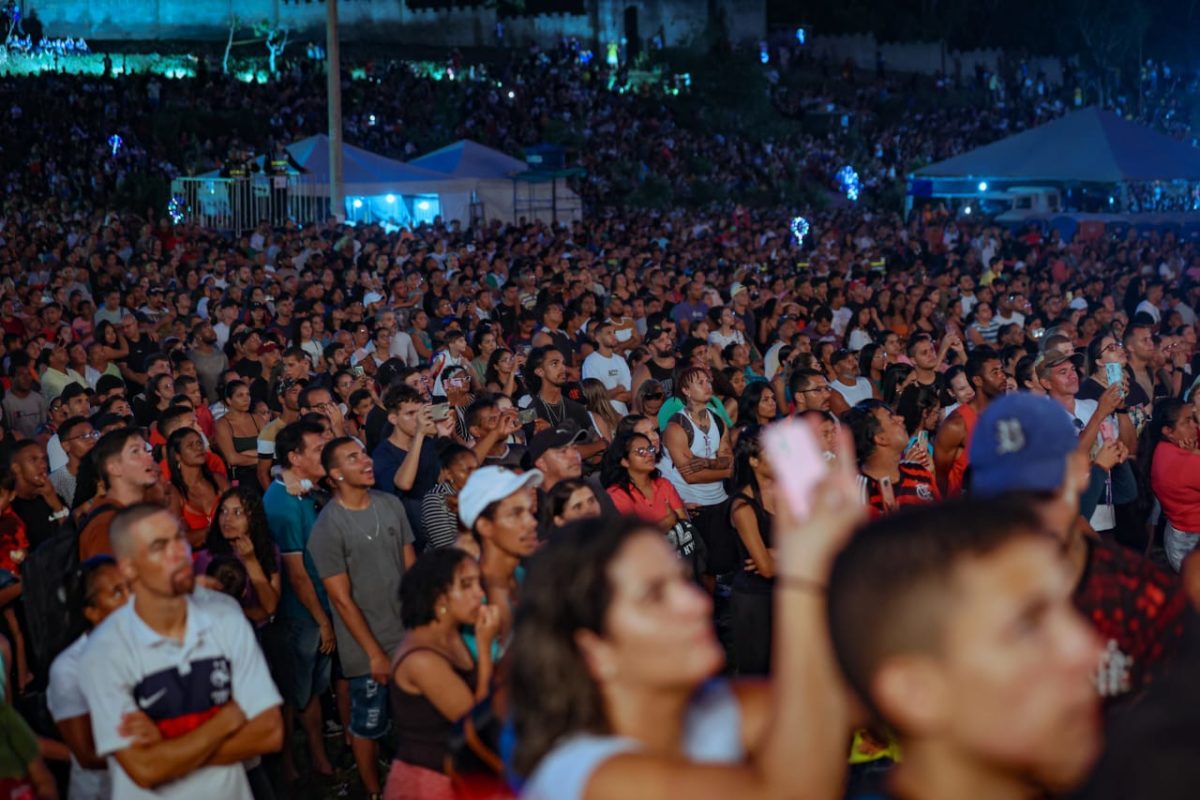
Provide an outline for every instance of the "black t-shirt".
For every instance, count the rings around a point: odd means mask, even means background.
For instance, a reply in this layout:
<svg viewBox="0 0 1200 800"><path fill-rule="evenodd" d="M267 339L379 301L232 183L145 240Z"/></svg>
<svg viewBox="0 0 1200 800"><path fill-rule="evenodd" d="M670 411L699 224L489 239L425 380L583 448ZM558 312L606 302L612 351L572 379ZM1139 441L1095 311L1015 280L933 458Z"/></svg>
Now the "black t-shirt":
<svg viewBox="0 0 1200 800"><path fill-rule="evenodd" d="M536 411L538 418L545 420L555 427L566 419L570 419L576 423L580 430L590 430L592 426L586 408L582 405L564 396L559 404L547 404L539 395L534 398L533 406Z"/></svg>
<svg viewBox="0 0 1200 800"><path fill-rule="evenodd" d="M1107 389L1093 378L1090 377L1083 381L1077 394L1077 399L1092 400L1098 400ZM1131 380L1128 397L1126 401L1126 406L1150 406L1150 401L1143 387L1135 381Z"/></svg>
<svg viewBox="0 0 1200 800"><path fill-rule="evenodd" d="M50 516L54 513L48 503L39 494L29 500L14 496L12 503L12 508L25 524L30 550L36 549L40 544L50 538L60 528L60 521L51 520Z"/></svg>

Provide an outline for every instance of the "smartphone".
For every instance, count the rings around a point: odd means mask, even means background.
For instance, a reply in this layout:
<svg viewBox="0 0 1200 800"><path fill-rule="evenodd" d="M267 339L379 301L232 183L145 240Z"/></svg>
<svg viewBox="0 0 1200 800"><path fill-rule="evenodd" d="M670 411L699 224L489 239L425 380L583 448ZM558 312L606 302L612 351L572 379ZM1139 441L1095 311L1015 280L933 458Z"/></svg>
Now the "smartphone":
<svg viewBox="0 0 1200 800"><path fill-rule="evenodd" d="M1124 378L1122 366L1117 363L1107 363L1105 366L1106 374L1106 378L1109 385L1116 385L1121 387L1120 393L1123 398L1125 394L1123 384Z"/></svg>
<svg viewBox="0 0 1200 800"><path fill-rule="evenodd" d="M824 458L822 449L808 423L799 418L790 418L769 426L762 434L764 447L784 496L791 505L794 512L800 519L806 518L811 511L813 490L826 475L829 466Z"/></svg>
<svg viewBox="0 0 1200 800"><path fill-rule="evenodd" d="M366 374L364 368L360 365L355 365L352 369L352 374L358 377L362 377Z"/></svg>
<svg viewBox="0 0 1200 800"><path fill-rule="evenodd" d="M520 409L518 413L519 424L524 425L532 424L537 418L537 412L535 408L531 407L530 408Z"/></svg>
<svg viewBox="0 0 1200 800"><path fill-rule="evenodd" d="M1039 339L1043 337L1045 333L1045 328L1036 328L1031 331L1030 335L1035 339Z"/></svg>
<svg viewBox="0 0 1200 800"><path fill-rule="evenodd" d="M917 442L920 447L925 450L928 450L928 432L922 429L917 435Z"/></svg>
<svg viewBox="0 0 1200 800"><path fill-rule="evenodd" d="M450 404L446 402L431 405L431 414L432 420L436 422L445 420L449 416L450 410Z"/></svg>

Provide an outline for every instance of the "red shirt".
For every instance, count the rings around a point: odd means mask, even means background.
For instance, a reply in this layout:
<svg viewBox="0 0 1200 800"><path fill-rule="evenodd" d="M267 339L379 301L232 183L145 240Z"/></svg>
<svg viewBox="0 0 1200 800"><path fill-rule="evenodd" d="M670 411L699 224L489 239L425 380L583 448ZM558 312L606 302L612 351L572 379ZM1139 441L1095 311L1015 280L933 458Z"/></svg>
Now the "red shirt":
<svg viewBox="0 0 1200 800"><path fill-rule="evenodd" d="M10 504L0 514L0 569L9 571L16 577L20 578L20 567L29 549L29 543L25 523L14 511Z"/></svg>
<svg viewBox="0 0 1200 800"><path fill-rule="evenodd" d="M1154 450L1151 472L1151 484L1154 494L1159 500L1167 519L1176 530L1192 533L1200 533L1200 454L1184 450L1171 442L1161 441Z"/></svg>
<svg viewBox="0 0 1200 800"><path fill-rule="evenodd" d="M1085 570L1074 596L1074 604L1088 618L1107 646L1099 672L1100 693L1108 700L1134 697L1146 687L1179 648L1190 606L1179 578L1141 555L1121 546L1089 540L1089 555Z"/></svg>
<svg viewBox="0 0 1200 800"><path fill-rule="evenodd" d="M623 487L615 486L608 487L607 491L618 511L623 514L634 515L647 522L657 523L674 510L680 517L685 516L685 506L677 491L666 478L660 477L653 481L653 497L648 499L636 487L630 490Z"/></svg>
<svg viewBox="0 0 1200 800"><path fill-rule="evenodd" d="M870 514L873 519L908 506L930 504L939 500L940 496L933 475L923 466L914 462L901 462L899 466L900 477L898 482L891 485L895 505L889 509L885 502L880 481L862 474L858 476L860 495Z"/></svg>
<svg viewBox="0 0 1200 800"><path fill-rule="evenodd" d="M962 419L965 427L965 434L961 451L955 460L947 477L947 497L955 497L962 494L964 488L963 484L967 468L969 464L969 451L974 428L978 420L978 414L974 408L968 404L966 405L959 405L951 417L957 415Z"/></svg>

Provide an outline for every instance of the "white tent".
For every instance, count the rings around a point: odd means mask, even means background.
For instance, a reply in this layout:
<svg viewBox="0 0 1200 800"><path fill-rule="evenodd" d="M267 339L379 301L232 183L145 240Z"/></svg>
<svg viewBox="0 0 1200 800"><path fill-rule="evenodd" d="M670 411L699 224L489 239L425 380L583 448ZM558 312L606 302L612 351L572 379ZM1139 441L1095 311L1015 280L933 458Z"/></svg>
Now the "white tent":
<svg viewBox="0 0 1200 800"><path fill-rule="evenodd" d="M473 141L464 139L410 161L409 165L436 172L455 180L473 182L473 197L478 217L514 222L520 217L548 222L578 220L581 216L581 200L567 185L564 177L551 175L536 180L527 163ZM459 204L453 200L447 201L448 192L443 194L442 208Z"/></svg>
<svg viewBox="0 0 1200 800"><path fill-rule="evenodd" d="M480 219L512 222L519 218L567 221L580 218L581 204L578 195L567 187L564 177L530 172L526 163L469 140L463 140L408 162L393 160L343 142L342 150L345 215L350 222L379 222L398 225L429 222L440 215L446 222L458 220L464 227ZM303 171L288 179L289 216L321 218L328 212L330 169L328 136L321 134L302 139L285 148ZM217 217L235 215L230 190L218 183L219 172L215 171L188 180L197 183L191 201L205 214ZM267 197L270 191L264 178L256 178L256 197ZM256 205L243 222L252 225L265 213Z"/></svg>

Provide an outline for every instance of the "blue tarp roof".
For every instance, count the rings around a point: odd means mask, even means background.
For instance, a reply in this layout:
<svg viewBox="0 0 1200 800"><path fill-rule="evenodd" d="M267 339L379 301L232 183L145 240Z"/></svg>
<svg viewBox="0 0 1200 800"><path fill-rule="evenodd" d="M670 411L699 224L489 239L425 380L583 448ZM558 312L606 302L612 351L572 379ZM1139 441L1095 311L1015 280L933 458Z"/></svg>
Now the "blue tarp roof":
<svg viewBox="0 0 1200 800"><path fill-rule="evenodd" d="M1122 119L1113 113L1090 106L1040 126L916 171L915 177L944 178L1017 179L1112 183L1126 181L1200 179L1200 150L1137 124Z"/></svg>
<svg viewBox="0 0 1200 800"><path fill-rule="evenodd" d="M351 145L342 143L343 179L346 184L400 183L418 181L443 180L445 176L432 171L381 156ZM327 177L330 171L328 135L320 134L305 138L287 146L287 151L308 171L308 175L316 178Z"/></svg>
<svg viewBox="0 0 1200 800"><path fill-rule="evenodd" d="M457 178L469 178L484 179L507 178L515 174L527 171L529 167L525 162L470 140L464 139L442 148L407 162L407 164Z"/></svg>

